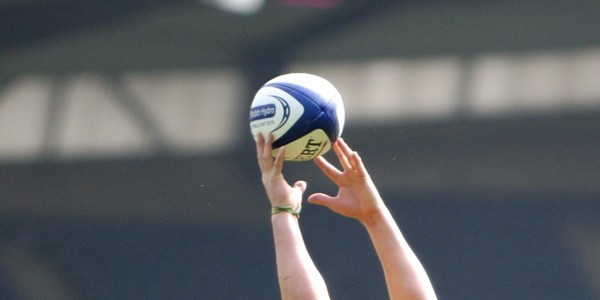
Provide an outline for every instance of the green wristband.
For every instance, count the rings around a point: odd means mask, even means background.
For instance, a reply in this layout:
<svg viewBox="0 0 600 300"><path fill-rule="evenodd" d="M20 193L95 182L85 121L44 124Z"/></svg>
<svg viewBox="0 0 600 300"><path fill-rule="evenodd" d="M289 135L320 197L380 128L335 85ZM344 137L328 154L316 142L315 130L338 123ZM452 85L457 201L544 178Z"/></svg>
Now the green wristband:
<svg viewBox="0 0 600 300"><path fill-rule="evenodd" d="M286 212L291 214L295 216L299 219L300 217L300 213L302 208L300 205L299 207L295 209L291 206L273 206L271 210L271 214L274 215L279 213Z"/></svg>

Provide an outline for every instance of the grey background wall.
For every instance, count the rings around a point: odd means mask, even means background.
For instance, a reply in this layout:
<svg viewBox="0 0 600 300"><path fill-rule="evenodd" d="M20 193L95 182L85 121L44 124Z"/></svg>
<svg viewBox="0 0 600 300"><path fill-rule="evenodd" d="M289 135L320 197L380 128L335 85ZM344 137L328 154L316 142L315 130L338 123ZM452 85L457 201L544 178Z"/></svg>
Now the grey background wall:
<svg viewBox="0 0 600 300"><path fill-rule="evenodd" d="M599 47L600 5L592 1L523 1L518 3L485 1L408 3L397 1L322 1L339 5L328 9L283 6L283 1L268 2L257 15L231 15L205 3L153 1L126 2L0 1L2 32L0 51L0 114L5 118L16 113L9 111L14 83L30 76L42 76L52 83L47 113L42 116L38 148L25 158L5 156L0 166L0 299L275 299L279 298L267 203L260 182L252 140L246 127L247 111L216 115L234 124L229 144L212 151L181 151L151 114L145 114L143 97L117 97L118 107L129 113L148 138L141 151L120 155L65 156L60 145L66 110L78 100L61 101L61 89L67 79L92 73L115 83L108 90L117 91L125 75L183 71L182 78L196 71L234 69L240 85L239 107L248 107L255 88L276 74L308 66L327 66L333 63L364 63L379 59L419 60L427 57L452 56L469 66L473 59L490 53L510 56L544 50L560 54ZM564 105L548 110L517 109L505 114L477 115L463 102L454 113L437 118L349 121L343 136L361 155L400 225L430 275L440 299L594 299L600 296L600 210L600 121L599 98L584 107ZM358 223L337 216L322 208L306 204L301 221L307 244L335 299L386 299L383 275L364 231ZM288 180L306 179L310 184L307 193L336 190L310 162L284 166ZM0 128L0 144L18 141L19 131ZM468 99L469 72L456 100ZM207 97L191 100L218 107L219 99ZM575 102L568 95L561 103Z"/></svg>

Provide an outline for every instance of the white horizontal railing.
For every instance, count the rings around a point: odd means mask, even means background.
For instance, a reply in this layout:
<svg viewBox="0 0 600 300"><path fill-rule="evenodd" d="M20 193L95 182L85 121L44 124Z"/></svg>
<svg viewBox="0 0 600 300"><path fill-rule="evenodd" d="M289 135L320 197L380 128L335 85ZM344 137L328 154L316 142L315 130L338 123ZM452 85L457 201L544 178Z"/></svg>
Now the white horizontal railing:
<svg viewBox="0 0 600 300"><path fill-rule="evenodd" d="M26 161L49 157L55 159L117 157L147 155L161 149L176 153L214 153L232 147L244 131L239 129L239 117L244 115L251 99L244 99L242 75L235 70L200 70L151 73L121 74L117 80L98 74L76 74L59 78L41 75L22 76L0 88L0 161ZM516 114L534 114L584 110L600 110L600 47L570 50L488 54L472 57L426 57L414 59L390 58L356 62L335 61L316 64L294 64L287 71L315 73L329 79L342 94L347 112L348 126L466 117L483 118Z"/></svg>

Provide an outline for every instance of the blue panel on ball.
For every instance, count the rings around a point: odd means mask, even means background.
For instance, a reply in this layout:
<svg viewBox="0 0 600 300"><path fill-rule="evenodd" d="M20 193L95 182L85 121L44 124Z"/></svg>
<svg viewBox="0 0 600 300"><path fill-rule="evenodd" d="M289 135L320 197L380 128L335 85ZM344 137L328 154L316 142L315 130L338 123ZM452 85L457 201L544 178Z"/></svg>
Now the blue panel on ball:
<svg viewBox="0 0 600 300"><path fill-rule="evenodd" d="M323 113L326 115L328 120L330 120L331 126L331 131L327 131L327 133L331 141L335 141L341 132L340 124L338 118L338 110L337 112L338 107L338 103L330 99L330 101L321 109L323 109Z"/></svg>
<svg viewBox="0 0 600 300"><path fill-rule="evenodd" d="M339 128L339 123L332 120L337 120L335 103L331 103L331 99L325 99L319 94L302 86L289 83L274 82L265 86L274 87L286 92L299 101L304 107L305 111L298 121L282 136L278 140L273 143L273 147L276 148L287 144L303 136L317 128L323 129L331 141L336 141Z"/></svg>

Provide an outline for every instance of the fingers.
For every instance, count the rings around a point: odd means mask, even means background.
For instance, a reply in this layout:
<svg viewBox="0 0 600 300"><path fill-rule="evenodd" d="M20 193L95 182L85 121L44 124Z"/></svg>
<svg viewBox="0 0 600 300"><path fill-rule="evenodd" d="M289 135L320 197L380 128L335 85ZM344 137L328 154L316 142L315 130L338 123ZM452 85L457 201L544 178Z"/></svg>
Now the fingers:
<svg viewBox="0 0 600 300"><path fill-rule="evenodd" d="M353 151L344 140L340 136L334 145L334 149L343 166L344 166L344 170L351 170L361 177L367 176L367 172L362 160L356 151Z"/></svg>
<svg viewBox="0 0 600 300"><path fill-rule="evenodd" d="M319 156L314 159L315 163L329 179L335 182L337 182L337 177L341 175L341 172L335 167L329 163L326 159L321 156Z"/></svg>
<svg viewBox="0 0 600 300"><path fill-rule="evenodd" d="M334 201L335 201L335 198L325 194L321 193L317 193L310 195L307 200L309 203L314 204L321 205L327 207Z"/></svg>
<svg viewBox="0 0 600 300"><path fill-rule="evenodd" d="M281 173L283 166L285 155L286 150L284 146L281 147L280 147L275 158L274 165L273 165L275 170L279 173ZM271 154L269 151L269 160L272 161Z"/></svg>
<svg viewBox="0 0 600 300"><path fill-rule="evenodd" d="M268 133L264 144L262 156L263 159L267 159L271 160L272 158L272 149L273 135L272 133Z"/></svg>
<svg viewBox="0 0 600 300"><path fill-rule="evenodd" d="M264 144L265 140L263 134L260 132L258 132L257 137L256 143L256 147L257 155L260 157L263 151Z"/></svg>
<svg viewBox="0 0 600 300"><path fill-rule="evenodd" d="M360 157L357 152L352 150L342 138L338 138L339 142L336 143L339 143L340 148L344 154L348 159L349 163L351 166L353 171L355 171L358 176L364 177L368 174L367 173L366 169Z"/></svg>
<svg viewBox="0 0 600 300"><path fill-rule="evenodd" d="M357 152L352 150L340 136L334 145L334 149L337 155L340 160L340 162L344 168L344 170L356 170L359 166L355 164L357 162L354 156L358 156ZM360 158L358 160L360 163Z"/></svg>
<svg viewBox="0 0 600 300"><path fill-rule="evenodd" d="M341 138L333 144L333 148L339 161L342 166L342 169L345 170L351 169L351 164L350 166L348 159L349 156L345 155L344 149L341 148L340 144Z"/></svg>
<svg viewBox="0 0 600 300"><path fill-rule="evenodd" d="M367 171L360 157L357 152L353 152L351 157L350 162L357 175L361 177L366 177L367 175Z"/></svg>
<svg viewBox="0 0 600 300"><path fill-rule="evenodd" d="M333 145L334 150L339 161L342 166L343 172L339 170L332 165L323 157L318 157L313 160L328 178L337 183L339 178L346 172L350 172L356 175L363 177L367 176L367 172L358 153L349 147L342 138L339 138Z"/></svg>
<svg viewBox="0 0 600 300"><path fill-rule="evenodd" d="M346 158L349 159L354 151L350 148L344 140L340 137L336 143Z"/></svg>
<svg viewBox="0 0 600 300"><path fill-rule="evenodd" d="M266 137L260 132L257 134L256 147L257 155L260 169L264 172L274 167L278 167L280 171L283 163L283 158L279 161L273 161L272 152L272 143L274 138L272 133L268 133ZM280 150L279 153L283 156L285 152Z"/></svg>
<svg viewBox="0 0 600 300"><path fill-rule="evenodd" d="M307 185L307 183L306 182L301 180L302 181L298 181L294 184L293 188L299 189L301 193L304 193L306 189Z"/></svg>
<svg viewBox="0 0 600 300"><path fill-rule="evenodd" d="M293 201L292 204L296 206L301 206L302 202L302 196L306 189L307 185L308 184L304 181L301 180L296 182L295 183L292 187L291 191L292 195L291 198L293 199L297 199L297 201Z"/></svg>
<svg viewBox="0 0 600 300"><path fill-rule="evenodd" d="M259 166L261 172L264 172L266 167L265 164L266 163L263 158L263 154L265 145L265 139L262 133L259 132L257 135L256 146L257 158Z"/></svg>

